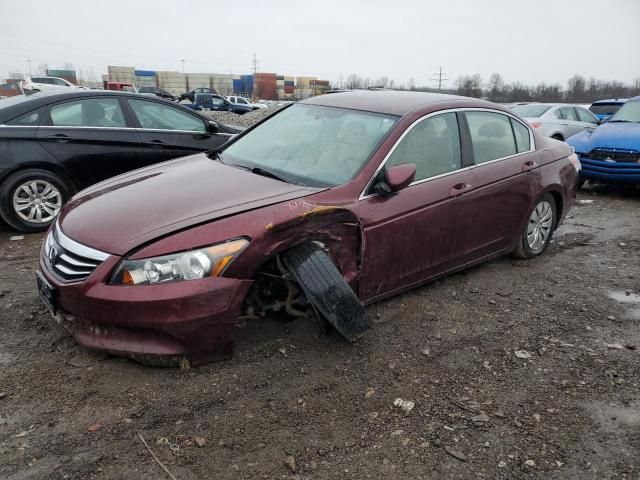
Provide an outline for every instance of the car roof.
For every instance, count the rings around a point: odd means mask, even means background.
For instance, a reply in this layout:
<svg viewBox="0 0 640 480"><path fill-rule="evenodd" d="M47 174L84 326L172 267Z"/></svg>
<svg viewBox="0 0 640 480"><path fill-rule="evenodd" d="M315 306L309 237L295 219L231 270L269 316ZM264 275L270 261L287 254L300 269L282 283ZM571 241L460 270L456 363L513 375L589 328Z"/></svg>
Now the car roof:
<svg viewBox="0 0 640 480"><path fill-rule="evenodd" d="M598 100L593 102L592 105L605 104L621 104L625 103L630 99L624 98L616 98L612 99L606 99Z"/></svg>
<svg viewBox="0 0 640 480"><path fill-rule="evenodd" d="M413 111L427 107L431 107L435 110L448 108L465 107L469 108L480 107L505 110L504 107L485 101L462 96L434 93L406 91L368 90L355 90L347 92L333 93L329 95L322 95L309 98L298 103L304 104L352 109L399 116L403 116Z"/></svg>
<svg viewBox="0 0 640 480"><path fill-rule="evenodd" d="M17 117L18 116L44 106L63 100L80 99L85 97L120 96L136 99L143 99L149 101L156 101L160 102L164 101L145 94L139 94L131 92L108 90L94 90L74 89L70 92L66 91L60 92L56 90L46 91L40 92L26 96L10 97L13 99L19 99L6 106L0 102L0 124Z"/></svg>

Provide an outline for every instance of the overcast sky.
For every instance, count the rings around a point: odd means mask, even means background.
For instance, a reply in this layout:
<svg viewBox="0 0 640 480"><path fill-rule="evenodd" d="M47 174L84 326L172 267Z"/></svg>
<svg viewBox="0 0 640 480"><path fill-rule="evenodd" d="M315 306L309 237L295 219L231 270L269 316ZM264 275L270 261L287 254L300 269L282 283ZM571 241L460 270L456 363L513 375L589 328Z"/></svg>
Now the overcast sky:
<svg viewBox="0 0 640 480"><path fill-rule="evenodd" d="M203 0L176 1L160 0L130 0L124 3L89 0L38 0L18 1L0 0L0 78L12 71L28 72L28 58L34 71L43 63L57 69L67 62L84 71L92 67L99 79L107 65L134 66L139 69L181 70L184 58L186 72L250 73L253 53L257 55L260 70L286 75L312 75L334 82L353 73L372 78L387 76L402 84L413 78L417 85L429 85L433 75L441 65L452 82L461 74L480 73L485 81L492 72L500 72L507 81L564 83L575 73L607 80L631 81L640 77L640 0L385 0L352 1L314 0L281 1Z"/></svg>

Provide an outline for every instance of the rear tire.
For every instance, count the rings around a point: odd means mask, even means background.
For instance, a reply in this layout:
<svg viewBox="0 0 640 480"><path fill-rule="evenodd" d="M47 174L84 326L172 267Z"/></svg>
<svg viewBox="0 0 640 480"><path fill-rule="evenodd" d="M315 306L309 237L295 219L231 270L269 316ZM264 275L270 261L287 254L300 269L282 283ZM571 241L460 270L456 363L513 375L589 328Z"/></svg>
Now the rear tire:
<svg viewBox="0 0 640 480"><path fill-rule="evenodd" d="M13 173L0 185L0 215L11 227L22 232L29 233L43 231L47 229L55 219L60 211L65 201L69 198L71 190L64 180L49 171L38 169L28 169Z"/></svg>
<svg viewBox="0 0 640 480"><path fill-rule="evenodd" d="M547 193L536 201L528 213L527 217L527 221L522 232L516 249L514 253L516 257L525 259L535 257L542 254L547 248L551 240L557 221L556 216L557 209L555 200L552 195Z"/></svg>

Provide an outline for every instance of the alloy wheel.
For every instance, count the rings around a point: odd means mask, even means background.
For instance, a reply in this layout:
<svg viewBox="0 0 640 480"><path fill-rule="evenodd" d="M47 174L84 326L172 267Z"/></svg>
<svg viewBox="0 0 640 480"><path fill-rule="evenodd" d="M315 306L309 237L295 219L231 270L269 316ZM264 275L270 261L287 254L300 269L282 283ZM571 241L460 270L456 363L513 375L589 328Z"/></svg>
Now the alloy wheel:
<svg viewBox="0 0 640 480"><path fill-rule="evenodd" d="M553 209L551 205L548 201L545 200L538 203L532 212L528 223L526 239L529 248L532 252L536 253L540 251L544 248L549 237L553 226Z"/></svg>
<svg viewBox="0 0 640 480"><path fill-rule="evenodd" d="M55 185L48 181L39 179L27 181L18 186L14 192L13 199L13 207L16 214L21 219L27 222L35 224L46 224L51 222L60 211L62 204L62 196L59 190Z"/></svg>

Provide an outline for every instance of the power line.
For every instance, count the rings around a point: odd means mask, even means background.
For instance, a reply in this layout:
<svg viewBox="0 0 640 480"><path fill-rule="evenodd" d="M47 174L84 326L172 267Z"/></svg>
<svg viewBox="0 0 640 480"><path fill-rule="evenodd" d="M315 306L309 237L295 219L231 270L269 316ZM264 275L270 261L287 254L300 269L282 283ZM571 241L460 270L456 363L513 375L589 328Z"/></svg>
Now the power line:
<svg viewBox="0 0 640 480"><path fill-rule="evenodd" d="M437 85L438 90L442 89L443 82L445 82L449 80L445 75L447 74L443 72L443 70L442 66L440 67L439 68L439 72L432 74L434 75L431 80Z"/></svg>

